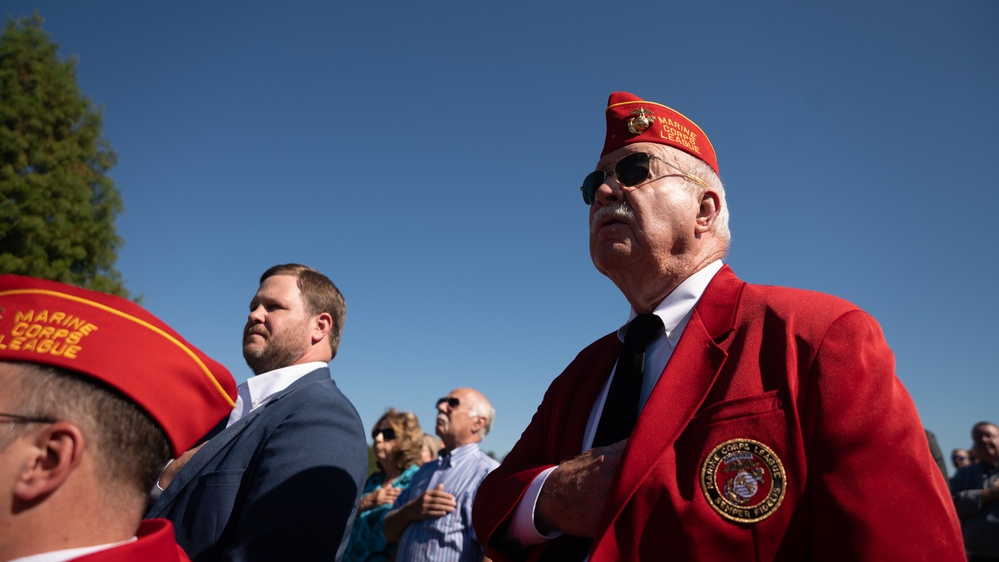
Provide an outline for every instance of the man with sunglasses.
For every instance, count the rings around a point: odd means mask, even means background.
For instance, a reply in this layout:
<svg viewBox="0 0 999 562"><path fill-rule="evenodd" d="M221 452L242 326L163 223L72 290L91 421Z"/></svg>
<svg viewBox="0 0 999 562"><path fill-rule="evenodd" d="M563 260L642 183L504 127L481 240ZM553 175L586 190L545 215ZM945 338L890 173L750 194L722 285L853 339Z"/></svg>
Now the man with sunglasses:
<svg viewBox="0 0 999 562"><path fill-rule="evenodd" d="M436 431L444 445L439 459L424 464L414 476L409 487L400 494L384 521L385 536L391 542L400 542L395 559L410 562L476 562L487 560L477 539L471 521L472 502L481 480L499 464L479 449L478 444L492 428L495 414L490 402L479 392L470 388L458 388L437 401Z"/></svg>
<svg viewBox="0 0 999 562"><path fill-rule="evenodd" d="M339 559L346 548L367 469L367 444L360 419L354 407L333 382L328 365L338 349L346 311L344 298L333 282L320 272L301 264L282 264L266 270L250 303L243 334L243 357L256 375L239 385L237 402L226 422L201 446L171 464L159 482L165 490L147 514L172 520L179 542L195 562L280 560L323 561Z"/></svg>
<svg viewBox="0 0 999 562"><path fill-rule="evenodd" d="M236 384L227 370L192 346L160 320L128 300L51 281L3 274L0 283L0 483L4 492L0 514L0 560L63 561L188 561L187 557L176 543L171 523L163 518L141 521L149 491L168 458L186 450L227 415L234 403Z"/></svg>
<svg viewBox="0 0 999 562"><path fill-rule="evenodd" d="M916 409L894 373L894 359L875 320L847 301L819 293L744 283L721 261L729 247L728 209L713 146L697 124L673 109L626 93L613 93L606 108L606 139L597 167L583 180L582 196L589 209L591 259L598 270L611 279L631 304L628 324L587 346L551 385L531 422L501 466L480 485L473 512L476 532L494 560L780 560L962 560L960 534L943 477L934 464ZM893 462L882 462L886 442L893 448Z"/></svg>
<svg viewBox="0 0 999 562"><path fill-rule="evenodd" d="M958 470L966 466L975 462L968 450L960 448L954 448L951 453L951 458L952 464L955 470Z"/></svg>

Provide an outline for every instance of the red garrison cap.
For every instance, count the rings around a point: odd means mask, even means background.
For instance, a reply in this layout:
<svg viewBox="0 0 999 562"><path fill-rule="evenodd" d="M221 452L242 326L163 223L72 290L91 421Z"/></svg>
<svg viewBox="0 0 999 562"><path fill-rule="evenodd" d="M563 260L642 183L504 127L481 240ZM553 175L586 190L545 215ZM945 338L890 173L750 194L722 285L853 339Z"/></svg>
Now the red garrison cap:
<svg viewBox="0 0 999 562"><path fill-rule="evenodd" d="M649 142L669 145L695 156L709 165L718 174L717 160L714 149L704 132L688 118L671 108L657 103L645 101L632 94L624 92L614 92L609 97L606 118L607 128L605 142L601 157L628 144L640 142Z"/></svg>
<svg viewBox="0 0 999 562"><path fill-rule="evenodd" d="M237 385L228 370L188 343L167 325L139 306L129 300L52 281L13 275L0 275L0 360L43 364L63 368L98 379L116 389L146 411L168 435L175 456L187 450L232 411Z"/></svg>

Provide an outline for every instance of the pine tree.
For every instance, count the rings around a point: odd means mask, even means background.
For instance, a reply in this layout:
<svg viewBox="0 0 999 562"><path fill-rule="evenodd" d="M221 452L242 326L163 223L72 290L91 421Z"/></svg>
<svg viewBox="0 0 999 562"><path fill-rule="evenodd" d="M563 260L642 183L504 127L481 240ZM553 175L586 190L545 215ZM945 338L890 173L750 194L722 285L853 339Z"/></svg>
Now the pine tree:
<svg viewBox="0 0 999 562"><path fill-rule="evenodd" d="M116 155L102 136L102 114L80 90L76 81L76 60L59 61L56 46L42 28L42 19L38 14L20 20L8 19L0 39L0 272L40 277L127 297L128 293L115 266L121 242L113 221L124 208L118 191L107 173L116 163Z"/></svg>

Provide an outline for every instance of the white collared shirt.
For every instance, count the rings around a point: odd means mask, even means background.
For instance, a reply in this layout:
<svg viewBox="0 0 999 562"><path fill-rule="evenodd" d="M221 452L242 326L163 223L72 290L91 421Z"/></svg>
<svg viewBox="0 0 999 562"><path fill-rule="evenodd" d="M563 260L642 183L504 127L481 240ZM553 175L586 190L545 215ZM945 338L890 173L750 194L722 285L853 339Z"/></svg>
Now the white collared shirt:
<svg viewBox="0 0 999 562"><path fill-rule="evenodd" d="M643 380L639 409L642 409L663 372L691 316L695 306L711 280L723 266L723 261L717 260L687 278L660 303L653 312L663 321L664 329L647 347ZM534 520L535 506L546 478L555 467L551 467L535 478L516 507L507 532L508 537L516 540L524 547L542 543L560 536L561 532L543 535L538 532ZM614 373L613 369L611 374L596 400L589 416L580 453L591 448ZM632 308L628 320L618 331L618 336L623 343L628 323L638 315Z"/></svg>
<svg viewBox="0 0 999 562"><path fill-rule="evenodd" d="M649 344L646 350L643 381L639 404L639 412L643 408L666 366L692 314L694 307L713 277L723 266L722 261L715 261L687 278L662 301L653 312L663 321L664 329ZM596 400L590 415L584 435L581 453L591 448L607 396L616 371L616 365ZM638 314L631 308L628 320L618 331L618 337L623 342L629 324Z"/></svg>
<svg viewBox="0 0 999 562"><path fill-rule="evenodd" d="M300 378L318 369L328 367L325 362L307 362L273 370L249 378L238 386L236 402L227 423L227 428L251 412L264 405L280 392L284 390Z"/></svg>
<svg viewBox="0 0 999 562"><path fill-rule="evenodd" d="M138 537L133 537L124 541L108 544L59 550L12 559L8 562L66 562L87 555L97 552L113 548L136 541Z"/></svg>

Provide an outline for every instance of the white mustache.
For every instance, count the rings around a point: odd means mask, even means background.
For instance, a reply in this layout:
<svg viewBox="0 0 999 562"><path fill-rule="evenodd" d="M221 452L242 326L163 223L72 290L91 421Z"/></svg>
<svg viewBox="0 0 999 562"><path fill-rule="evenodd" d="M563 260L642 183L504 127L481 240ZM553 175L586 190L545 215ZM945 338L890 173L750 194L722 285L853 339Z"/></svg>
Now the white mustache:
<svg viewBox="0 0 999 562"><path fill-rule="evenodd" d="M595 233L596 225L600 223L601 219L609 215L633 221L635 220L635 215L633 211L625 201L620 201L600 208L593 216L590 223L591 230L591 234Z"/></svg>

